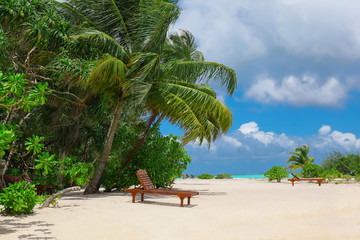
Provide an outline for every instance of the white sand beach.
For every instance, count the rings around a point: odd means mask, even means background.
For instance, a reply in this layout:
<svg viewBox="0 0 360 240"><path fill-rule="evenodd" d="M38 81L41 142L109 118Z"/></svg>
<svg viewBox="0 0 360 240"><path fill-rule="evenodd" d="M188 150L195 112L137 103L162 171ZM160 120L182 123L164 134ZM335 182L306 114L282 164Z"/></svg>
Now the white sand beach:
<svg viewBox="0 0 360 240"><path fill-rule="evenodd" d="M145 195L145 201L141 203L139 195L136 203L131 203L131 195L127 193L106 193L84 196L79 192L73 192L63 196L59 201L59 206L40 210L36 208L33 215L21 217L0 216L0 240L25 239L97 240L102 239L173 240L181 239L194 240L228 239L245 240L301 240L360 240L360 184L323 184L320 188L316 183L298 182L293 188L287 180L280 183L269 183L265 180L254 179L212 180L187 179L175 181L174 188L179 189L200 191L200 195L192 197L190 206L179 207L180 200L177 196Z"/></svg>

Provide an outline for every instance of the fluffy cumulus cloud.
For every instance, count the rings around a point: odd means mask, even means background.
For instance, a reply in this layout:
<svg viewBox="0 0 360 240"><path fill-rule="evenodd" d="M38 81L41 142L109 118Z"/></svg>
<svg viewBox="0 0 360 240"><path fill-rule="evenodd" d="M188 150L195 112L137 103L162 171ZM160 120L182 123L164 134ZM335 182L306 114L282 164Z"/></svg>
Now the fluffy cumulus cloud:
<svg viewBox="0 0 360 240"><path fill-rule="evenodd" d="M222 136L212 144L209 151L206 146L199 146L198 143L188 144L186 147L194 162L189 167L200 165L202 168L210 166L215 166L217 173L228 165L233 166L233 169L229 168L233 174L238 173L245 167L249 165L254 173L254 167L258 166L258 170L262 172L266 171L269 167L276 165L286 165L286 160L289 156L289 152L293 151L295 147L307 144L310 146L310 154L314 156L319 164L321 159L329 154L330 151L349 152L357 153L360 149L360 138L357 138L355 134L351 133L344 133L337 130L332 130L330 125L324 125L319 128L318 133L310 136L301 137L295 136L289 136L285 133L276 133L269 131L262 131L256 122L252 121L241 125L239 129L232 132L226 136Z"/></svg>
<svg viewBox="0 0 360 240"><path fill-rule="evenodd" d="M356 0L341 1L335 0L275 0L271 1L265 0L256 1L250 0L235 1L231 0L216 1L212 0L181 0L180 5L183 10L180 20L175 28L187 28L195 34L201 45L202 50L219 58L232 56L239 61L263 56L270 48L282 48L289 52L315 57L332 57L350 59L360 58L360 23L358 17L358 10L360 6L360 2Z"/></svg>
<svg viewBox="0 0 360 240"><path fill-rule="evenodd" d="M257 0L241 0L237 1L229 0L182 0L178 3L183 10L179 20L172 30L183 29L188 29L194 34L199 44L199 49L204 53L206 60L220 62L236 70L239 79L238 88L246 93L247 100L254 100L261 103L283 103L295 106L342 106L349 97L351 90L360 92L360 73L357 67L360 63L360 21L357 13L360 8L360 1L356 0L341 1L335 0ZM223 102L225 95L221 94Z"/></svg>
<svg viewBox="0 0 360 240"><path fill-rule="evenodd" d="M246 97L254 99L259 102L266 103L285 103L297 106L306 106L310 105L327 106L331 107L340 105L342 103L348 98L348 87L335 78L329 78L324 83L320 83L318 79L312 76L305 75L300 78L293 76L286 77L279 83L274 79L263 77L253 84L245 94Z"/></svg>

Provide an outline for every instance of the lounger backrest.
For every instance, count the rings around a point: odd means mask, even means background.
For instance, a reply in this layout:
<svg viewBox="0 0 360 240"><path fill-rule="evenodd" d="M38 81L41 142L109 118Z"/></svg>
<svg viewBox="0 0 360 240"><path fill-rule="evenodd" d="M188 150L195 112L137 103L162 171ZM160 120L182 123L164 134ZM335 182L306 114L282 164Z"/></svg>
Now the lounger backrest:
<svg viewBox="0 0 360 240"><path fill-rule="evenodd" d="M155 189L155 188L152 183L146 171L147 170L138 170L137 172L137 176L139 179L144 189L147 190Z"/></svg>
<svg viewBox="0 0 360 240"><path fill-rule="evenodd" d="M295 179L299 179L300 178L295 175L296 174L291 173L291 174Z"/></svg>

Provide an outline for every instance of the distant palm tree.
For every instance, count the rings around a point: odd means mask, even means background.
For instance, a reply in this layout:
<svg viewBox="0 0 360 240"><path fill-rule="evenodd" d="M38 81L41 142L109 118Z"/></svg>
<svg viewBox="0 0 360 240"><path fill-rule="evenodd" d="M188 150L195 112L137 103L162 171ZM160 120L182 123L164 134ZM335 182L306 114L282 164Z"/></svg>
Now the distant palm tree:
<svg viewBox="0 0 360 240"><path fill-rule="evenodd" d="M309 146L304 144L303 146L295 148L295 152L288 153L293 155L286 161L289 163L286 167L291 169L290 172L292 172L297 169L301 168L305 165L310 164L314 161L314 157L310 156L308 156L309 150Z"/></svg>

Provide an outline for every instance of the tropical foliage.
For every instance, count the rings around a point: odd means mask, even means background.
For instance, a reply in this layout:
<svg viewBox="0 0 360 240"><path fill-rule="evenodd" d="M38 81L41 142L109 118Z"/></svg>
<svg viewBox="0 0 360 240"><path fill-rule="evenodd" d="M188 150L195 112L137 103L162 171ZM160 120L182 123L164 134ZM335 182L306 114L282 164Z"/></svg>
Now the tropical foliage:
<svg viewBox="0 0 360 240"><path fill-rule="evenodd" d="M15 215L24 213L25 214L31 214L37 202L36 194L35 185L26 186L28 183L25 181L19 182L21 183L10 184L10 186L4 189L4 193L0 194L0 205L4 206L0 209L5 213Z"/></svg>
<svg viewBox="0 0 360 240"><path fill-rule="evenodd" d="M225 87L230 96L236 88L236 77L233 70L221 64L205 61L202 53L197 50L196 42L192 34L185 30L175 33L169 33L169 27L179 18L180 10L175 1L159 0L133 1L107 0L100 2L88 0L70 0L66 1L40 0L33 1L23 0L0 1L0 117L0 187L5 187L2 177L5 173L19 175L23 172L28 172L34 183L69 186L75 185L87 186L86 193L96 192L102 182L108 190L113 187L120 189L135 183L135 168L146 168L157 186L169 186L174 178L179 176L191 160L182 147L178 138L174 136L162 137L157 129L163 118L183 129L182 144L197 141L210 144L220 135L228 131L232 122L231 112L216 97L215 91L209 86L210 82L216 82Z"/></svg>
<svg viewBox="0 0 360 240"><path fill-rule="evenodd" d="M230 174L219 174L214 178L217 179L232 179L232 175Z"/></svg>
<svg viewBox="0 0 360 240"><path fill-rule="evenodd" d="M282 178L288 177L288 175L286 169L286 168L279 166L274 166L263 175L266 177L267 177L269 182L275 180L277 180L277 182L281 182Z"/></svg>
<svg viewBox="0 0 360 240"><path fill-rule="evenodd" d="M301 168L305 165L310 164L314 161L314 157L310 156L308 156L309 150L309 146L304 144L303 146L297 147L296 147L294 152L290 152L289 154L291 154L290 158L286 161L290 164L287 165L287 168L290 168L290 172L292 172L297 169Z"/></svg>
<svg viewBox="0 0 360 240"><path fill-rule="evenodd" d="M198 179L212 179L215 177L213 175L207 174L202 174L198 176Z"/></svg>
<svg viewBox="0 0 360 240"><path fill-rule="evenodd" d="M114 113L108 132L103 151L94 176L84 193L92 193L98 190L100 185L100 180L106 168L116 130L125 104L131 104L152 115L154 120L158 115L166 118L172 123L178 125L186 131L182 139L184 144L199 139L201 143L204 139L210 143L220 134L227 131L231 125L231 113L223 104L216 100L215 93L209 87L202 85L210 80L218 80L221 84L226 86L229 93L233 93L236 83L234 71L220 64L203 61L202 54L197 51L192 35L185 30L181 36L174 34L167 38L167 33L170 25L174 23L180 14L180 10L176 4L170 1L150 1L128 2L107 0L100 3L91 1L68 0L64 3L58 3L65 15L80 23L86 21L93 28L70 37L74 40L91 42L103 51L103 56L95 65L86 83L87 88L92 94L104 96L113 105Z"/></svg>

